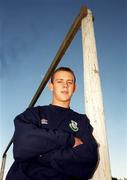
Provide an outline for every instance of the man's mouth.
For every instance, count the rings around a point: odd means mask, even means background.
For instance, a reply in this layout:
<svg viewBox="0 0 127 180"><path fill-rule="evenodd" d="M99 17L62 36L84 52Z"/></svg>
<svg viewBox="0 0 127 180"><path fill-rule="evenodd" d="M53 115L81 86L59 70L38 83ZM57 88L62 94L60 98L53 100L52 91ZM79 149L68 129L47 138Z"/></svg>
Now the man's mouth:
<svg viewBox="0 0 127 180"><path fill-rule="evenodd" d="M62 94L68 94L68 91L61 91Z"/></svg>

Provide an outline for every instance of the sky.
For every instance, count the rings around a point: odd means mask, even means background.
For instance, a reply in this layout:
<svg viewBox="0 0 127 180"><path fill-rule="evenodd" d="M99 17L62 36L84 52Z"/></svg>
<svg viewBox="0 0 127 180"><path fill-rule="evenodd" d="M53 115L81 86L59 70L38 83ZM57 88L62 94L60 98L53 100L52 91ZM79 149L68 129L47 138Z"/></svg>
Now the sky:
<svg viewBox="0 0 127 180"><path fill-rule="evenodd" d="M110 162L112 176L120 178L121 177L127 177L127 110L127 28L127 23L126 19L127 15L127 0L43 0L3 0L5 1L0 0L0 122L0 162L3 153L12 136L13 136L14 128L13 120L15 116L25 110L28 106L39 85L54 57L59 47L75 18L78 14L82 6L87 6L92 11L94 18L94 27L100 72L103 95L104 107L106 123L107 136L109 148ZM77 81L78 89L73 98L71 108L81 113L85 113L84 100L83 77L83 58L81 34L80 28L75 37L61 61L59 66L68 66L73 69L77 77ZM36 104L37 105L51 104L51 94L46 85L46 87ZM13 162L12 145L7 154L6 173Z"/></svg>

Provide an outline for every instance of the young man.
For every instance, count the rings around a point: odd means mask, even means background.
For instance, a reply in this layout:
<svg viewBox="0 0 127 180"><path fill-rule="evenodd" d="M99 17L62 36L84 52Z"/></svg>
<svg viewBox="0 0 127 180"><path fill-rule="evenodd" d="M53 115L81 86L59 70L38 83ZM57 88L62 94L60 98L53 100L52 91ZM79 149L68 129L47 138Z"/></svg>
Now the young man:
<svg viewBox="0 0 127 180"><path fill-rule="evenodd" d="M93 128L92 128L86 115L80 114L70 109L70 104L71 98L76 89L76 79L74 74L72 70L66 67L59 67L53 74L51 78L51 83L49 84L49 88L52 92L52 104L45 106L41 106L29 108L24 112L17 116L14 121L15 125L14 142L13 140L14 146L13 151L15 160L7 175L6 180L86 180L92 177L97 165L98 157L97 148L97 144L92 134Z"/></svg>

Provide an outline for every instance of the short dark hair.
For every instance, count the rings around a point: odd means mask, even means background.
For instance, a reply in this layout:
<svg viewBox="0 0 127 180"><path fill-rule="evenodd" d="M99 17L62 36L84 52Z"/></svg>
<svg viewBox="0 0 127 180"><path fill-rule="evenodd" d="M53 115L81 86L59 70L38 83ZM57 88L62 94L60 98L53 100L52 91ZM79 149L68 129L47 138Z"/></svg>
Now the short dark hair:
<svg viewBox="0 0 127 180"><path fill-rule="evenodd" d="M61 67L57 68L52 74L51 77L51 83L53 83L54 79L55 73L61 71L65 71L69 72L73 75L74 79L74 84L76 82L76 78L74 73L73 70L68 67Z"/></svg>

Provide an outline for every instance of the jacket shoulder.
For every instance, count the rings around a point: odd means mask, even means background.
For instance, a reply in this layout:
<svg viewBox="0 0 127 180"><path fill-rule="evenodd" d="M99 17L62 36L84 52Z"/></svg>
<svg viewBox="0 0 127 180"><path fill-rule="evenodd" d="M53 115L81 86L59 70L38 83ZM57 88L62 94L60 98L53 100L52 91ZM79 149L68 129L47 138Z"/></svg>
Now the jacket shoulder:
<svg viewBox="0 0 127 180"><path fill-rule="evenodd" d="M79 113L73 110L71 110L72 114L76 117L80 119L84 119L85 121L89 121L89 120L86 114Z"/></svg>
<svg viewBox="0 0 127 180"><path fill-rule="evenodd" d="M40 123L40 112L44 112L48 107L49 106L37 106L35 107L30 107L26 109L26 110L15 117L14 122L18 120L23 121L27 123L32 123L36 124L37 122L37 125L39 121Z"/></svg>

